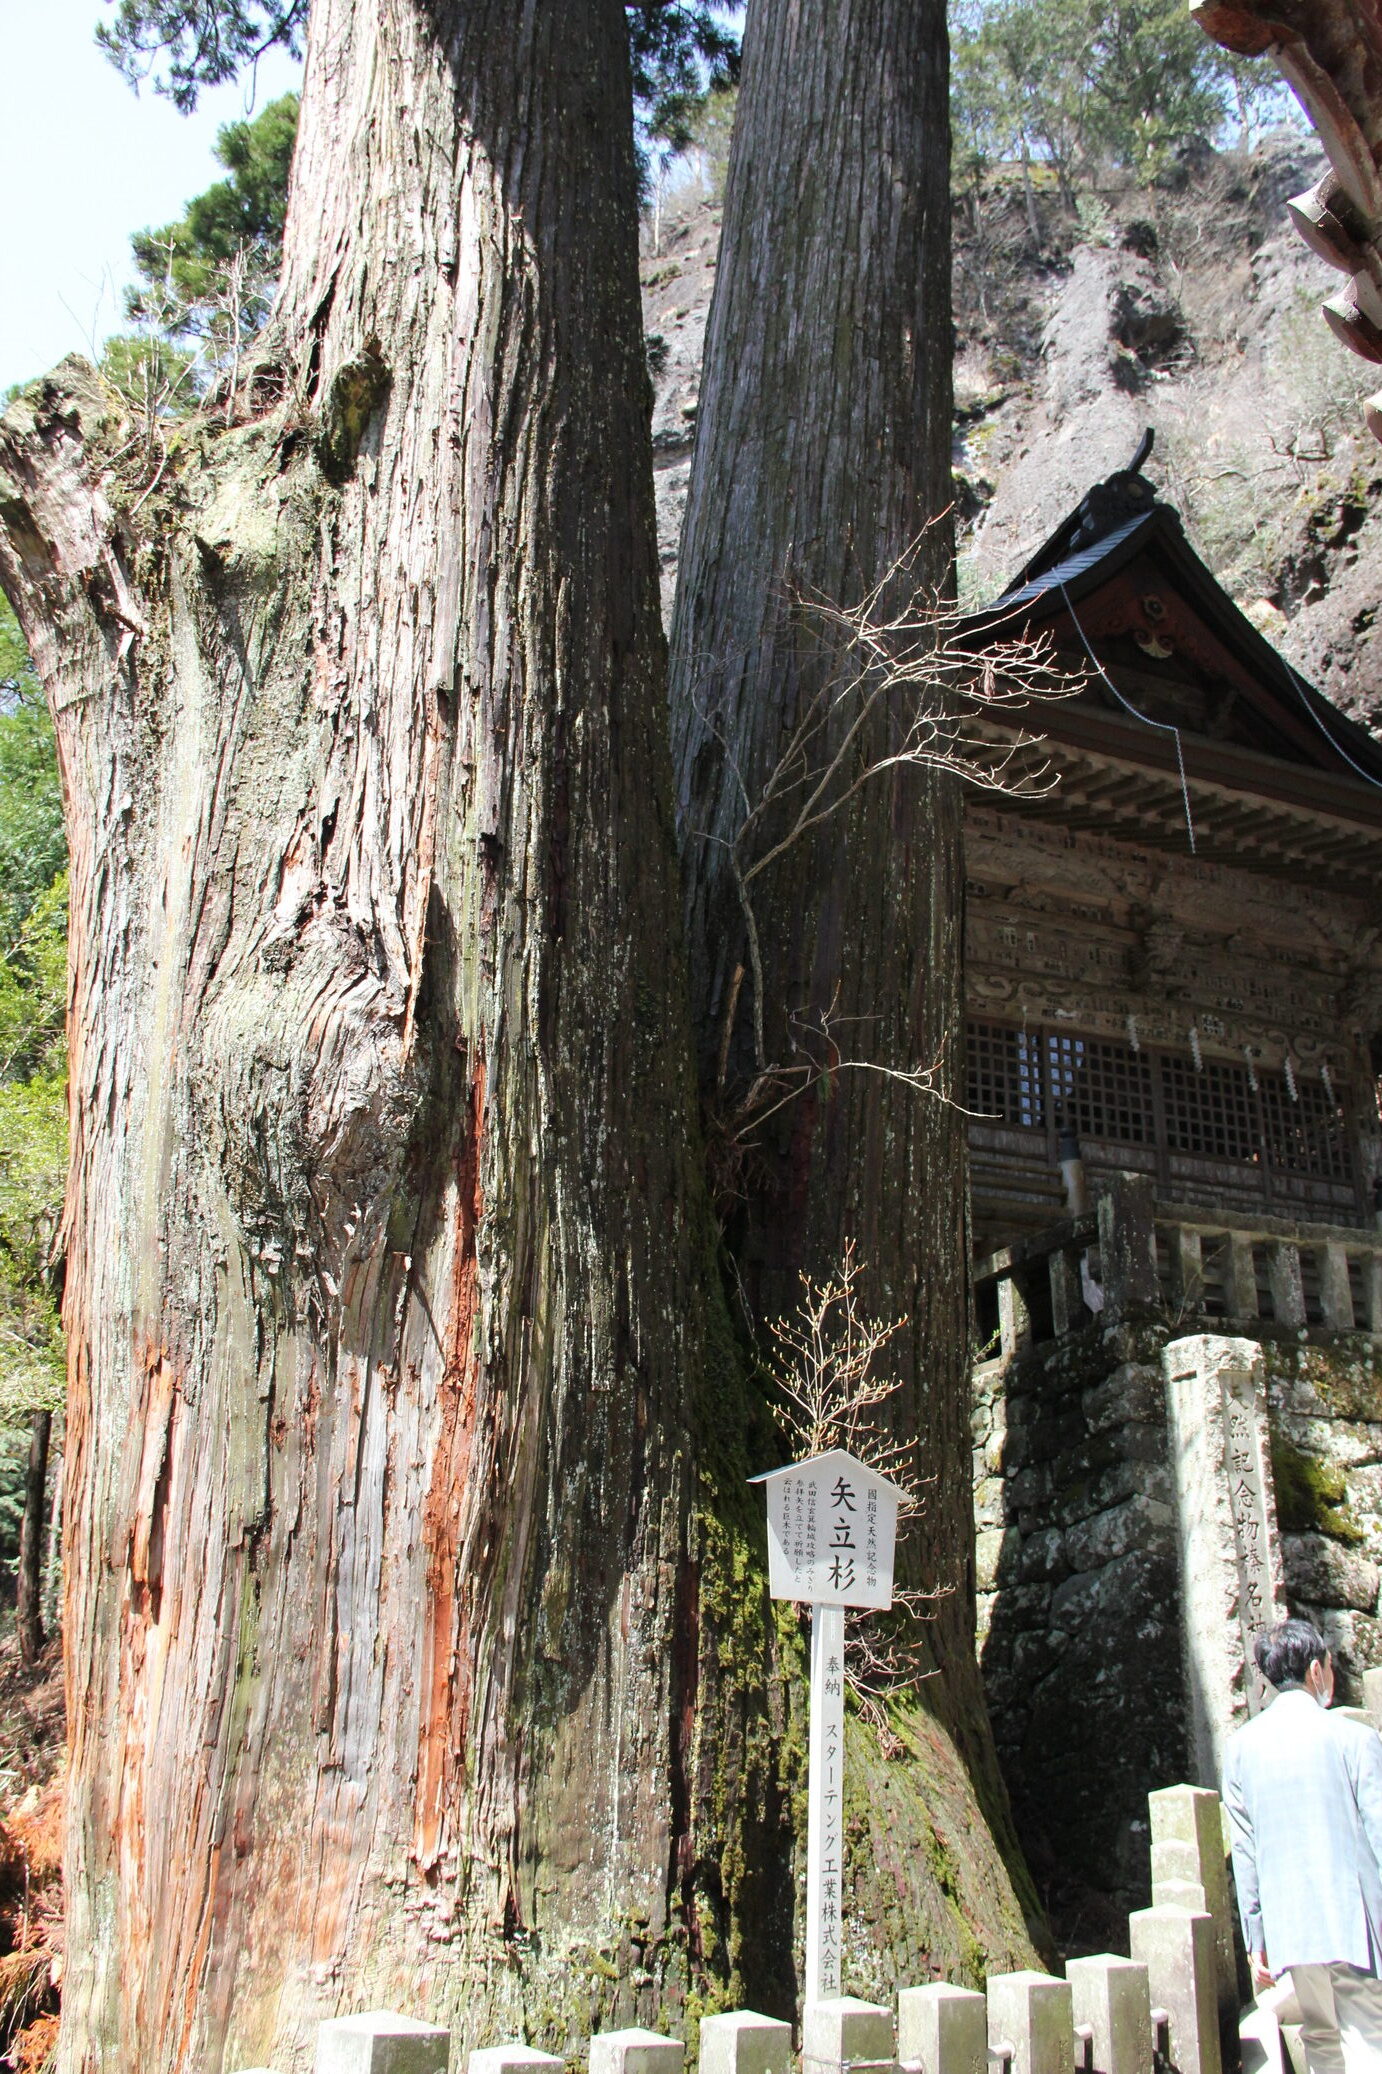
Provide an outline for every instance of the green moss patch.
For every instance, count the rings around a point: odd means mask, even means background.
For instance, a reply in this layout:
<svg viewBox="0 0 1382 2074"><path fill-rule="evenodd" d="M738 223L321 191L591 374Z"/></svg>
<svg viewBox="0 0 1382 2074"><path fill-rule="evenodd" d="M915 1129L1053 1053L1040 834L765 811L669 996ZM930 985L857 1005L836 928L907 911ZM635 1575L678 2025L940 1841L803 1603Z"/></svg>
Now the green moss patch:
<svg viewBox="0 0 1382 2074"><path fill-rule="evenodd" d="M1283 1532L1319 1532L1345 1545L1357 1545L1364 1540L1363 1530L1349 1510L1346 1481L1340 1470L1306 1454L1279 1433L1272 1441L1272 1465L1279 1525Z"/></svg>

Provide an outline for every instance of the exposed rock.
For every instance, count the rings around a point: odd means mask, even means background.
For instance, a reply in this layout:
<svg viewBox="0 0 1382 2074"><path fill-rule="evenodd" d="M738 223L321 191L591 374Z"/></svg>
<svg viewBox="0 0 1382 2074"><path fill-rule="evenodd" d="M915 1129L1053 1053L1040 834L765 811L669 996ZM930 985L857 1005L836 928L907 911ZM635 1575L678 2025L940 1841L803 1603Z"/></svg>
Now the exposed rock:
<svg viewBox="0 0 1382 2074"><path fill-rule="evenodd" d="M1354 1550L1318 1533L1282 1535L1286 1588L1291 1601L1375 1613L1379 1588L1379 1566Z"/></svg>
<svg viewBox="0 0 1382 2074"><path fill-rule="evenodd" d="M1077 1572L1090 1571L1128 1553L1131 1549L1162 1549L1171 1552L1174 1514L1166 1503L1139 1495L1070 1528L1064 1539L1071 1569Z"/></svg>

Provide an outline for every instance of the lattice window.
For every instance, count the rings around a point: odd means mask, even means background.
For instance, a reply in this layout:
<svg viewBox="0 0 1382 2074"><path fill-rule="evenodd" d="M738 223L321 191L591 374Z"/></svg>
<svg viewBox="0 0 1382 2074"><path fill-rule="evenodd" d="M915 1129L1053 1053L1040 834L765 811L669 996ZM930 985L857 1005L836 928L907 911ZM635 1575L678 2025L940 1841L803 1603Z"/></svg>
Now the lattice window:
<svg viewBox="0 0 1382 2074"><path fill-rule="evenodd" d="M1008 1124L1044 1130L1046 1120L1039 1037L1014 1027L971 1021L967 1027L968 1107L980 1121L998 1119Z"/></svg>
<svg viewBox="0 0 1382 2074"><path fill-rule="evenodd" d="M1149 1061L1126 1045L1055 1031L1047 1036L1048 1083L1052 1110L1058 1120L1073 1122L1079 1137L1147 1146L1155 1143L1155 1122Z"/></svg>
<svg viewBox="0 0 1382 2074"><path fill-rule="evenodd" d="M1348 1183L1354 1178L1343 1109L1320 1082L1301 1078L1293 1101L1283 1074L1264 1072L1259 1075L1266 1144L1272 1164L1285 1172Z"/></svg>
<svg viewBox="0 0 1382 2074"><path fill-rule="evenodd" d="M1229 1160L1260 1162L1261 1155L1252 1088L1246 1068L1207 1059L1199 1072L1191 1061L1164 1054L1160 1061L1167 1139L1171 1151Z"/></svg>

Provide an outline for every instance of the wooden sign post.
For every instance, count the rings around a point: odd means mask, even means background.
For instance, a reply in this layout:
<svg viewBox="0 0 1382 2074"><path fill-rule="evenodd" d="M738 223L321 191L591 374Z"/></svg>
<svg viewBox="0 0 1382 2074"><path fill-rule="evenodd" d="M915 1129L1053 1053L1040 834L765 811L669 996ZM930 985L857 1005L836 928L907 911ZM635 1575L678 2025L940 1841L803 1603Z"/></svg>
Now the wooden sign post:
<svg viewBox="0 0 1382 2074"><path fill-rule="evenodd" d="M810 1681L805 2003L809 2004L840 1995L843 1891L844 1608L885 1610L891 1605L899 1487L843 1450L833 1450L752 1480L767 1487L770 1595L812 1605Z"/></svg>

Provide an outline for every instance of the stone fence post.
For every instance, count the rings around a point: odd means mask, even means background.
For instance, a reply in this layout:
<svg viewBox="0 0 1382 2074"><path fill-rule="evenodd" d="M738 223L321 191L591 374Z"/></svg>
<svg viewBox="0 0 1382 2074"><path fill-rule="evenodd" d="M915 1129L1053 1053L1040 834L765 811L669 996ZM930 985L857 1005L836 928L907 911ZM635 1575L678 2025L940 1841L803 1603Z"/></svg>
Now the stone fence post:
<svg viewBox="0 0 1382 2074"><path fill-rule="evenodd" d="M1182 1784L1148 1794L1151 1841L1152 1905L1177 1905L1210 1915L1214 1925L1220 2041L1227 2053L1237 2035L1239 2012L1238 1967L1222 1805L1217 1791Z"/></svg>
<svg viewBox="0 0 1382 2074"><path fill-rule="evenodd" d="M803 2017L802 2074L841 2074L845 2068L859 2069L859 2074L893 2074L895 2063L892 2013L889 2009L847 1995L807 2004Z"/></svg>
<svg viewBox="0 0 1382 2074"><path fill-rule="evenodd" d="M919 2069L921 2074L987 2074L987 2011L985 1995L940 1981L900 1991L898 1998L897 2058L904 2069Z"/></svg>
<svg viewBox="0 0 1382 2074"><path fill-rule="evenodd" d="M565 2065L560 2057L548 2054L522 2043L509 2043L496 2046L471 2050L468 2061L468 2074L559 2074Z"/></svg>
<svg viewBox="0 0 1382 2074"><path fill-rule="evenodd" d="M705 2017L700 2022L699 2074L790 2074L792 2055L791 2025L750 2011L738 2010Z"/></svg>
<svg viewBox="0 0 1382 2074"><path fill-rule="evenodd" d="M1222 2074L1218 2015L1217 1964L1213 1921L1208 1913L1165 1905L1135 1912L1129 1918L1131 1956L1147 1967L1151 2004L1166 2009L1170 2018L1170 2060L1177 2074Z"/></svg>
<svg viewBox="0 0 1382 2074"><path fill-rule="evenodd" d="M1004 1975L990 1975L987 1985L988 2042L991 2053L1001 2046L1011 2046L1013 2054L1012 2074L1069 2074L1074 2064L1074 2044L1072 1988L1068 1981L1028 1969Z"/></svg>
<svg viewBox="0 0 1382 2074"><path fill-rule="evenodd" d="M640 2027L629 2028L593 2035L590 2040L588 2060L589 2074L682 2074L685 2048L681 2042Z"/></svg>
<svg viewBox="0 0 1382 2074"><path fill-rule="evenodd" d="M317 2029L316 2074L447 2074L450 2040L450 2030L392 2012L374 2011L321 2022Z"/></svg>
<svg viewBox="0 0 1382 2074"><path fill-rule="evenodd" d="M1148 1968L1143 1964L1111 1953L1068 1960L1066 1971L1072 1990L1074 2023L1091 2033L1094 2074L1152 2074L1153 2052Z"/></svg>

